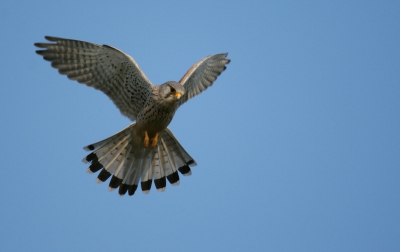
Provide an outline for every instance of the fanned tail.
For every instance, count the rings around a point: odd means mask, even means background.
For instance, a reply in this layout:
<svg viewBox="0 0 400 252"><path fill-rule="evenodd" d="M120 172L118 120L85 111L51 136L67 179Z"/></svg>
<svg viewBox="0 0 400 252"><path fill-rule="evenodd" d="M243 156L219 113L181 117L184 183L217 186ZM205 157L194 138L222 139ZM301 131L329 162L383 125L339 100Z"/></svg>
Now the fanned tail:
<svg viewBox="0 0 400 252"><path fill-rule="evenodd" d="M112 136L96 143L84 147L85 150L94 151L81 160L85 163L91 163L87 170L88 173L94 173L101 170L95 182L101 183L104 182L112 175L109 185L109 190L111 191L119 187L119 195L124 196L127 192L130 196L134 194L141 180L141 190L146 194L150 191L153 179L157 191L166 191L166 179L173 185L179 185L179 179L178 170L183 176L191 175L191 171L189 166L196 166L196 162L193 159L184 149L169 129L166 129L161 135L156 147L152 148L144 148L141 143L143 139L134 139L134 131L137 124L134 123Z"/></svg>

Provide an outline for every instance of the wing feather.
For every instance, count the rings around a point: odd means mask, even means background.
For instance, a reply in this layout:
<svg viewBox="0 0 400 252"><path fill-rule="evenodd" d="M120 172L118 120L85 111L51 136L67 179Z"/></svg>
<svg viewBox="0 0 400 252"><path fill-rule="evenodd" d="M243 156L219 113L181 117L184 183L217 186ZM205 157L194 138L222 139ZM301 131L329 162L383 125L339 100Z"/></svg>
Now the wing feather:
<svg viewBox="0 0 400 252"><path fill-rule="evenodd" d="M185 87L185 93L181 99L181 104L185 103L188 100L199 94L213 84L213 83L222 72L226 69L226 65L229 64L230 60L226 58L227 53L222 54L217 54L205 57L201 60L192 66L182 78L179 82L181 84Z"/></svg>
<svg viewBox="0 0 400 252"><path fill-rule="evenodd" d="M46 49L35 51L46 60L51 62L52 67L57 68L60 74L66 75L70 79L102 91L109 97L123 114L132 120L134 120L146 101L152 90L153 85L147 78L133 58L121 51L113 47L106 45L100 45L82 41L46 36L46 40L57 43L35 43L35 46Z"/></svg>

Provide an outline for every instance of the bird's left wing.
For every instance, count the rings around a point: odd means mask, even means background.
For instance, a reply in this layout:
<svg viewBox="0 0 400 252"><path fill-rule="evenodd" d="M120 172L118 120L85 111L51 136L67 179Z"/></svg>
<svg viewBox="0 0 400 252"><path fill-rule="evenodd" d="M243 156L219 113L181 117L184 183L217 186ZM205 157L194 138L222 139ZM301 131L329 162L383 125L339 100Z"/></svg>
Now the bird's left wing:
<svg viewBox="0 0 400 252"><path fill-rule="evenodd" d="M205 57L191 67L178 83L183 85L185 89L185 93L181 99L181 104L199 94L213 84L213 83L222 72L226 69L226 65L231 61L226 58L227 53L222 54L217 54Z"/></svg>
<svg viewBox="0 0 400 252"><path fill-rule="evenodd" d="M58 70L60 74L65 74L70 79L102 91L111 99L121 112L124 115L134 120L146 101L152 90L152 84L139 67L133 58L119 50L110 46L97 44L75 40L46 36L45 38L50 41L56 43L35 43L35 46L46 49L35 51L46 60L51 61L51 65Z"/></svg>

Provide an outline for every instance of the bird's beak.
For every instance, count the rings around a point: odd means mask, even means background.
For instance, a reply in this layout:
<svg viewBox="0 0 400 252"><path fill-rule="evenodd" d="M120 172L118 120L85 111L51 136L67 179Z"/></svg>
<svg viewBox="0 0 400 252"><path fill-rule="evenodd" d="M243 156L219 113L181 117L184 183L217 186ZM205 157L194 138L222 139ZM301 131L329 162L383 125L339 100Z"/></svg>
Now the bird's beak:
<svg viewBox="0 0 400 252"><path fill-rule="evenodd" d="M182 97L182 93L179 93L177 92L173 95L177 98L175 99L180 99Z"/></svg>

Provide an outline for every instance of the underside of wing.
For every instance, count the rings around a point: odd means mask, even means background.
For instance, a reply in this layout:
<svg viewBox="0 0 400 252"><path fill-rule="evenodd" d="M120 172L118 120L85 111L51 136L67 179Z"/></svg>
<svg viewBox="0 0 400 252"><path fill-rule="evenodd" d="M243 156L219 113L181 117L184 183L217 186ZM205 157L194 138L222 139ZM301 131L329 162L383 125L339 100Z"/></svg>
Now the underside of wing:
<svg viewBox="0 0 400 252"><path fill-rule="evenodd" d="M56 43L35 43L35 46L45 49L36 51L40 55L46 60L50 61L52 66L58 69L59 73L66 75L70 79L102 91L109 97L123 114L132 120L135 120L137 115L143 106L151 92L153 86L134 60L133 58L119 50L110 46L91 43L82 41L46 36L46 40Z"/></svg>
<svg viewBox="0 0 400 252"><path fill-rule="evenodd" d="M217 54L205 57L201 60L192 66L182 78L179 83L183 85L185 89L185 93L181 100L181 104L199 94L213 84L213 83L222 72L226 69L226 65L231 61L226 58L227 53L222 54Z"/></svg>

